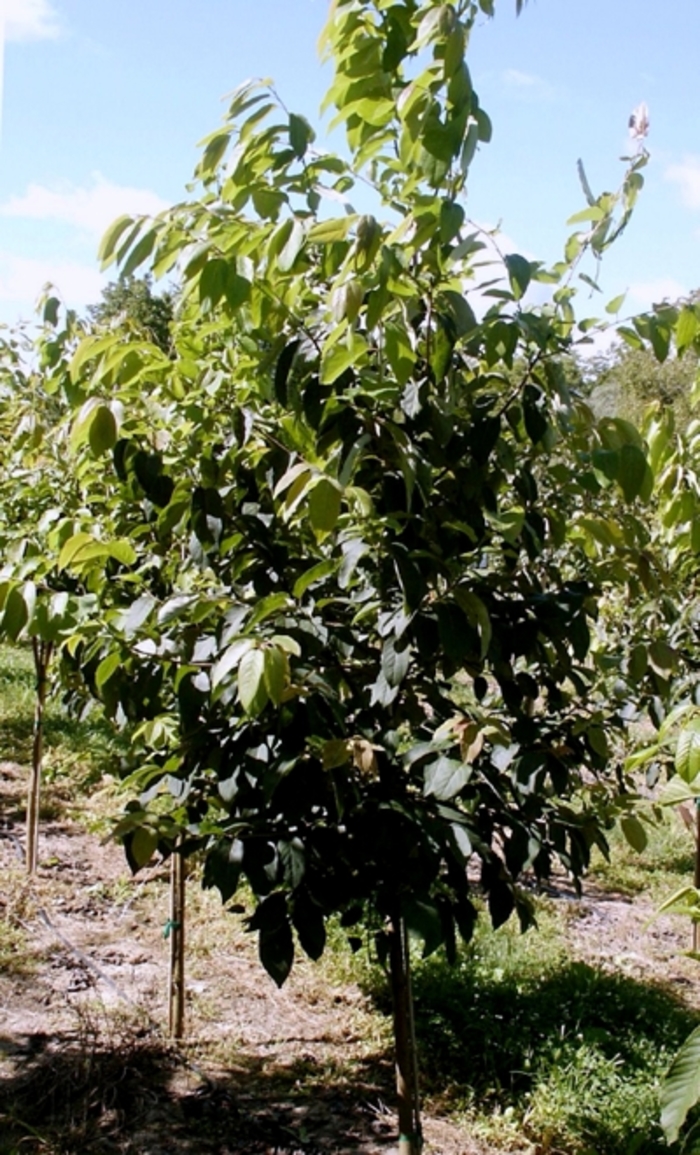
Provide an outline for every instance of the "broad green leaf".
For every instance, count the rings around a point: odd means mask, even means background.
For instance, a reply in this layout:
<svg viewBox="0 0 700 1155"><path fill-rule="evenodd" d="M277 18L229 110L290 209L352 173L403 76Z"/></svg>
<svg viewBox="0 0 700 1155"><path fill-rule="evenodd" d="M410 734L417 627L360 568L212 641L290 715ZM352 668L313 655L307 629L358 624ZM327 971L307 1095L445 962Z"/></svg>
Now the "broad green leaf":
<svg viewBox="0 0 700 1155"><path fill-rule="evenodd" d="M94 409L91 415L88 431L88 438L91 450L97 457L113 449L117 439L117 424L112 410L109 406L101 404Z"/></svg>
<svg viewBox="0 0 700 1155"><path fill-rule="evenodd" d="M689 307L685 307L681 309L676 325L675 334L676 345L679 353L692 344L698 331L698 318L694 309Z"/></svg>
<svg viewBox="0 0 700 1155"><path fill-rule="evenodd" d="M322 751L322 759L323 769L328 771L349 763L351 759L352 747L352 743L345 739L332 739L327 741L323 744Z"/></svg>
<svg viewBox="0 0 700 1155"><path fill-rule="evenodd" d="M529 285L532 273L530 262L518 254L510 254L505 256L505 260L512 292L516 300L520 300L524 295Z"/></svg>
<svg viewBox="0 0 700 1155"><path fill-rule="evenodd" d="M350 341L337 340L331 343L326 342L321 359L320 382L324 385L331 385L347 370L359 364L366 357L367 347L365 339L359 334L350 332Z"/></svg>
<svg viewBox="0 0 700 1155"><path fill-rule="evenodd" d="M630 846L638 853L642 853L645 849L648 843L646 831L643 825L637 817L633 815L628 815L621 818L620 825L623 835Z"/></svg>
<svg viewBox="0 0 700 1155"><path fill-rule="evenodd" d="M675 770L679 777L687 783L694 783L700 773L700 729L688 728L681 732L678 739L675 757Z"/></svg>
<svg viewBox="0 0 700 1155"><path fill-rule="evenodd" d="M442 755L434 762L428 765L425 770L424 793L427 797L432 795L440 801L447 801L460 792L471 778L472 767Z"/></svg>
<svg viewBox="0 0 700 1155"><path fill-rule="evenodd" d="M290 604L289 596L283 592L277 592L266 597L260 600L250 617L246 629L251 630L258 624L277 613L288 608Z"/></svg>
<svg viewBox="0 0 700 1155"><path fill-rule="evenodd" d="M109 556L123 565L128 566L132 566L136 561L136 552L132 544L126 539L116 539L107 543L107 549Z"/></svg>
<svg viewBox="0 0 700 1155"><path fill-rule="evenodd" d="M289 137L291 147L296 157L300 159L304 156L310 143L315 139L315 134L311 126L305 117L292 113L289 118Z"/></svg>
<svg viewBox="0 0 700 1155"><path fill-rule="evenodd" d="M622 293L611 300L605 307L607 314L616 315L620 310L626 298L627 293Z"/></svg>
<svg viewBox="0 0 700 1155"><path fill-rule="evenodd" d="M102 689L116 671L122 664L122 657L119 652L113 651L100 661L95 673L95 684L98 690Z"/></svg>
<svg viewBox="0 0 700 1155"><path fill-rule="evenodd" d="M681 1046L661 1084L660 1092L661 1126L668 1144L674 1143L689 1112L700 1100L700 1027L697 1027Z"/></svg>
<svg viewBox="0 0 700 1155"><path fill-rule="evenodd" d="M643 451L635 445L626 444L620 449L619 458L619 474L617 479L622 488L626 502L631 502L638 497L642 498L653 483L653 477Z"/></svg>
<svg viewBox="0 0 700 1155"><path fill-rule="evenodd" d="M240 638L230 644L221 654L212 667L210 675L212 690L217 690L220 685L225 682L232 671L237 670L243 656L255 647L255 641L251 638Z"/></svg>
<svg viewBox="0 0 700 1155"><path fill-rule="evenodd" d="M90 534L83 532L79 532L66 540L60 551L57 563L59 570L67 568L81 549L87 545L93 545L95 540Z"/></svg>
<svg viewBox="0 0 700 1155"><path fill-rule="evenodd" d="M351 214L346 216L318 222L311 226L307 235L308 243L326 244L344 240L359 218L357 214Z"/></svg>
<svg viewBox="0 0 700 1155"><path fill-rule="evenodd" d="M244 711L251 716L257 716L264 708L268 700L268 691L265 679L265 655L261 649L256 648L246 652L241 659L238 670L238 688L239 700Z"/></svg>
<svg viewBox="0 0 700 1155"><path fill-rule="evenodd" d="M148 827L139 827L134 831L130 840L129 849L131 859L137 871L148 864L156 851L158 843L158 834Z"/></svg>
<svg viewBox="0 0 700 1155"><path fill-rule="evenodd" d="M338 486L328 478L321 477L314 486L309 495L309 515L312 527L318 534L326 534L333 531L340 515L342 494Z"/></svg>
<svg viewBox="0 0 700 1155"><path fill-rule="evenodd" d="M585 222L600 222L605 216L603 209L596 205L594 205L577 213L570 217L566 222L567 226Z"/></svg>
<svg viewBox="0 0 700 1155"><path fill-rule="evenodd" d="M398 384L402 387L406 384L412 373L416 358L407 334L403 326L396 323L390 323L385 326L384 333L384 345L386 357Z"/></svg>
<svg viewBox="0 0 700 1155"><path fill-rule="evenodd" d="M291 270L305 242L306 233L303 223L295 217L288 238L277 259L278 268L283 272L287 272Z"/></svg>
<svg viewBox="0 0 700 1155"><path fill-rule="evenodd" d="M27 604L19 586L13 586L10 590L5 601L4 611L2 621L2 631L13 641L17 641L22 632L29 622L29 616Z"/></svg>
<svg viewBox="0 0 700 1155"><path fill-rule="evenodd" d="M697 801L700 796L700 783L690 784L678 775L675 775L664 784L659 793L658 798L659 804L665 806L677 806L690 801Z"/></svg>
<svg viewBox="0 0 700 1155"><path fill-rule="evenodd" d="M312 566L301 574L294 584L293 593L295 598L300 599L309 587L323 580L337 569L339 563L334 559L328 559Z"/></svg>
<svg viewBox="0 0 700 1155"><path fill-rule="evenodd" d="M134 218L128 215L122 215L111 224L101 240L97 256L103 269L109 266L114 259L118 242L128 228L134 224Z"/></svg>
<svg viewBox="0 0 700 1155"><path fill-rule="evenodd" d="M275 646L269 646L264 649L264 670L265 684L271 701L277 706L281 704L289 679L289 662L286 654L282 649Z"/></svg>

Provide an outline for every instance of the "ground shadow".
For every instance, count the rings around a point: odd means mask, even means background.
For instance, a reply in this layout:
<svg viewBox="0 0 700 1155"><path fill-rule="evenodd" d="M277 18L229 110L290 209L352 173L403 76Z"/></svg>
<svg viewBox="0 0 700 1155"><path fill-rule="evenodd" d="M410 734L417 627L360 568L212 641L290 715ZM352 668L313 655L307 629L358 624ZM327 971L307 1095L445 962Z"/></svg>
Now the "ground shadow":
<svg viewBox="0 0 700 1155"><path fill-rule="evenodd" d="M393 1119L383 1106L392 1070L387 1056L377 1056L354 1065L351 1084L346 1071L324 1069L321 1081L309 1055L283 1066L258 1057L245 1057L210 1079L167 1043L146 1034L106 1040L65 1035L31 1035L18 1039L0 1039L0 1053L14 1070L0 1082L0 1155L234 1155L330 1155L338 1152L368 1155L388 1149L395 1140Z"/></svg>
<svg viewBox="0 0 700 1155"><path fill-rule="evenodd" d="M659 1155L668 1151L659 1131L655 1084L676 1050L700 1020L700 1012L690 1010L671 989L567 958L551 966L544 956L541 977L532 969L493 966L491 972L481 963L471 964L468 952L454 968L438 956L417 967L413 983L420 1064L426 1093L448 1110L458 1104L477 1103L481 1111L514 1109L516 1119L527 1119L539 1087L553 1076L568 1082L572 1099L576 1099L575 1116L568 1124L584 1150L613 1155L632 1149L636 1155ZM626 1136L621 1148L620 1118L630 1119L629 1101L619 1113L615 1095L638 1100L639 1134ZM372 993L379 1008L389 1012L385 991L379 985Z"/></svg>

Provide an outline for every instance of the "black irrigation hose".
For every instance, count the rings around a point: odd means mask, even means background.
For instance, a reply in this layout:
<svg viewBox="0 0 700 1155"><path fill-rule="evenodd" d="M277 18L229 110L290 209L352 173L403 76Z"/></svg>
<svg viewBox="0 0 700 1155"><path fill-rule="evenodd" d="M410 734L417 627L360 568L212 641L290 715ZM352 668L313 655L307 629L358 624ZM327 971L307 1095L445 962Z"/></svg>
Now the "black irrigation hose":
<svg viewBox="0 0 700 1155"><path fill-rule="evenodd" d="M70 952L99 979L103 982L123 1001L134 1007L145 1020L150 1031L160 1036L168 1045L169 1050L184 1067L193 1073L211 1090L217 1089L215 1083L198 1067L187 1059L173 1047L160 1024L113 980L98 964L73 943L55 926L45 908L39 904L30 882L28 882L28 888L36 903L38 916L47 928L60 942ZM5 837L10 841L20 862L25 863L24 850L20 841L14 833L6 829L0 831L0 837Z"/></svg>

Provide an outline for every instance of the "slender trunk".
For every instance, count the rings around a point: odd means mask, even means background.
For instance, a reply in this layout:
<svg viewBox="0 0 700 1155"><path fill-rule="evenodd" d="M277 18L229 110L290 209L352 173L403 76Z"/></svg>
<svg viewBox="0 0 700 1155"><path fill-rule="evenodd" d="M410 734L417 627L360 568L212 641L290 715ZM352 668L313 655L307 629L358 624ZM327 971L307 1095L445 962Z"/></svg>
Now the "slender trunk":
<svg viewBox="0 0 700 1155"><path fill-rule="evenodd" d="M36 872L38 856L38 834L43 752L43 730L44 712L48 680L48 669L53 648L52 643L33 638L32 642L36 677L36 697L33 736L32 763L29 780L26 813L26 860L27 872L31 875Z"/></svg>
<svg viewBox="0 0 700 1155"><path fill-rule="evenodd" d="M184 979L185 957L185 865L183 857L180 852L181 840L178 841L171 857L169 938L170 946L169 987L169 1035L174 1038L182 1038L184 1034L185 1012L185 986Z"/></svg>
<svg viewBox="0 0 700 1155"><path fill-rule="evenodd" d="M696 889L700 889L700 806L696 802L695 813L695 829L696 843L695 856L694 879L694 885ZM694 952L698 952L700 944L700 923L694 919L693 926L693 939L692 948Z"/></svg>
<svg viewBox="0 0 700 1155"><path fill-rule="evenodd" d="M422 1145L414 1022L407 932L403 921L399 916L391 919L391 940L390 961L394 1016L394 1031L399 1131L398 1155L419 1155Z"/></svg>

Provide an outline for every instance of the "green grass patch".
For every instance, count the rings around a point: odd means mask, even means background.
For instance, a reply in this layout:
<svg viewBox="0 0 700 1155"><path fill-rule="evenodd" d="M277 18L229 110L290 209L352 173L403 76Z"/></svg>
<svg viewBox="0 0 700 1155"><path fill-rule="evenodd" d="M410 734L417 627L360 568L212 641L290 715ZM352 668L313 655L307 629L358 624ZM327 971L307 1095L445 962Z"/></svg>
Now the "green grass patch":
<svg viewBox="0 0 700 1155"><path fill-rule="evenodd" d="M692 884L695 848L693 836L682 821L675 809L664 812L659 823L645 825L648 841L646 849L640 854L629 845L619 830L615 828L610 837L610 857L607 861L598 849L593 849L591 878L606 890L631 895L645 895L658 904L685 883Z"/></svg>
<svg viewBox="0 0 700 1155"><path fill-rule="evenodd" d="M470 1133L506 1148L526 1137L538 1151L582 1155L659 1155L666 1150L658 1125L657 1085L677 1048L700 1019L667 990L572 959L567 952L561 918L552 902L546 904L539 917L539 930L523 935L510 924L494 933L484 922L471 945L462 949L453 967L440 954L415 962L413 980L420 1065L426 1098L432 1107L464 1122ZM368 982L377 1004L387 1014L389 1010L386 979L377 967Z"/></svg>
<svg viewBox="0 0 700 1155"><path fill-rule="evenodd" d="M61 777L75 775L86 784L97 780L114 765L123 747L121 740L111 724L95 710L86 719L72 716L61 700L58 689L47 697L44 722L44 780L49 783ZM32 653L29 647L0 645L0 759L27 765L31 762L36 694L36 680Z"/></svg>

